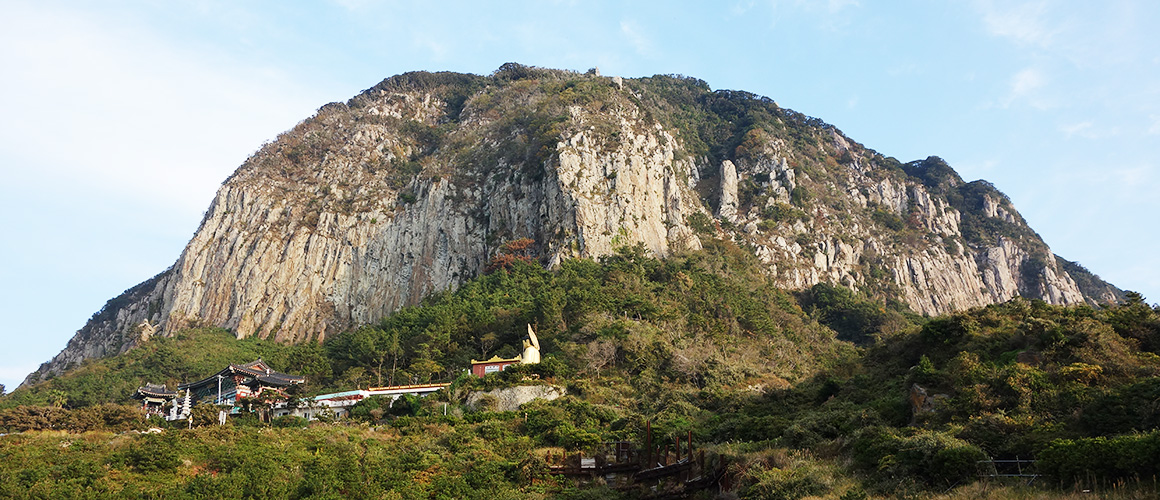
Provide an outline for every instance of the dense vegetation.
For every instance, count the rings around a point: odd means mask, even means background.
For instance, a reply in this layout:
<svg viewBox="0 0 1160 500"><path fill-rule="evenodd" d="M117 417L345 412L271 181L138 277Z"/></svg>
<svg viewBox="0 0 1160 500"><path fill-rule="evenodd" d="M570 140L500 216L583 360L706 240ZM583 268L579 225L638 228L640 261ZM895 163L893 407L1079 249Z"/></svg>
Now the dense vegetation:
<svg viewBox="0 0 1160 500"><path fill-rule="evenodd" d="M493 272L383 320L319 344L289 346L253 339L238 341L223 330L191 330L170 338L157 338L119 357L89 362L68 374L0 398L0 424L9 432L44 429L0 438L0 495L18 498L175 496L179 498L428 498L613 496L621 494L596 484L578 484L546 475L546 454L589 450L610 439L641 442L646 421L662 440L693 433L695 443L726 462L738 494L746 498L907 496L972 484L985 458L1035 457L1050 486L1139 483L1134 491L1148 491L1158 458L1160 315L1133 293L1125 304L1101 308L1052 306L1022 299L941 318L925 319L843 288L820 284L795 296L772 287L748 254L729 242L711 242L707 250L662 261L629 247L599 262L573 259L552 273L518 258L499 258ZM309 375L308 393L390 383L455 381L447 391L387 408L372 400L357 408L351 422L304 425L288 418L271 427L246 416L222 428L170 429L158 435L111 434L149 426L120 405L138 384L198 379L230 362L245 362L261 356L280 369ZM528 404L518 413L494 413L464 405L470 391L524 383L551 383L568 388L568 397ZM538 326L546 361L479 380L462 374L471 358L512 355L527 322ZM927 394L925 404L912 404L916 385Z"/></svg>

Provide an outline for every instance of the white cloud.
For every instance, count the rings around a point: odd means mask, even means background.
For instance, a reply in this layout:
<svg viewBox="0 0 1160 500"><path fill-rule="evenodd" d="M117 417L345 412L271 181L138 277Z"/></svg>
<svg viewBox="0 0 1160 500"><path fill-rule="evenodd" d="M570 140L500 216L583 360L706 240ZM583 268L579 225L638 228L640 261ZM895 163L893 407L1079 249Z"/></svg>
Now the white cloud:
<svg viewBox="0 0 1160 500"><path fill-rule="evenodd" d="M157 34L109 16L30 4L13 4L14 15L0 22L0 66L5 67L8 77L0 81L0 103L9 118L0 123L0 153L7 162L22 162L26 168L18 172L25 180L49 178L107 192L110 202L123 198L148 199L160 205L199 212L207 205L219 183L263 142L304 117L318 105L279 71L238 61L219 53L190 51L169 43Z"/></svg>
<svg viewBox="0 0 1160 500"><path fill-rule="evenodd" d="M621 33L626 38L629 43L639 55L647 57L653 55L653 45L650 39L642 33L640 27L635 22L629 21L621 21L620 26Z"/></svg>
<svg viewBox="0 0 1160 500"><path fill-rule="evenodd" d="M828 0L824 2L809 0L769 0L768 4L772 15L772 24L776 25L782 16L783 10L790 10L810 15L818 20L820 28L824 30L839 33L852 22L849 8L861 6L860 0Z"/></svg>
<svg viewBox="0 0 1160 500"><path fill-rule="evenodd" d="M755 0L745 0L747 1L736 2L732 4L729 10L730 14L734 16L738 16L743 15L749 12L755 5Z"/></svg>
<svg viewBox="0 0 1160 500"><path fill-rule="evenodd" d="M1013 96L1018 97L1025 96L1043 87L1045 82L1045 78L1041 71L1033 68L1027 68L1019 72L1012 78L1011 91Z"/></svg>
<svg viewBox="0 0 1160 500"><path fill-rule="evenodd" d="M1139 165L1139 166L1115 169L1111 173L1117 184L1124 186L1126 191L1138 191L1144 186L1155 185L1156 169L1150 165Z"/></svg>
<svg viewBox="0 0 1160 500"><path fill-rule="evenodd" d="M977 10L981 11L984 23L989 33L993 35L1010 38L1022 43L1045 47L1049 46L1053 43L1060 32L1060 28L1049 25L1047 18L1049 3L1044 0L1029 2L1002 1L997 3L991 0L981 0L976 3Z"/></svg>
<svg viewBox="0 0 1160 500"><path fill-rule="evenodd" d="M1150 118L1152 121L1152 125L1148 128L1147 133L1149 135L1160 135L1160 115L1151 115Z"/></svg>
<svg viewBox="0 0 1160 500"><path fill-rule="evenodd" d="M1043 92L1049 80L1044 72L1036 68L1024 68L1011 77L1008 94L1002 107L1008 107L1017 102L1022 102L1041 110L1053 107L1052 103Z"/></svg>
<svg viewBox="0 0 1160 500"><path fill-rule="evenodd" d="M906 61L904 62L899 62L887 68L886 72L889 76L896 77L911 77L922 74L922 67L914 61Z"/></svg>
<svg viewBox="0 0 1160 500"><path fill-rule="evenodd" d="M770 0L770 5L775 9L788 4L790 7L809 11L818 10L819 7L824 6L824 10L830 13L837 13L849 7L860 7L860 0L828 0L824 3L811 0Z"/></svg>
<svg viewBox="0 0 1160 500"><path fill-rule="evenodd" d="M1040 181L1052 189L1061 191L1075 190L1075 186L1083 186L1082 190L1093 199L1101 199L1112 205L1130 205L1135 204L1141 207L1158 205L1155 195L1155 188L1160 181L1157 166L1149 163L1135 163L1126 166L1103 168L1079 168L1058 166L1048 175L1041 176Z"/></svg>
<svg viewBox="0 0 1160 500"><path fill-rule="evenodd" d="M1155 2L1135 0L1107 0L1100 2L1055 2L1047 0L976 0L974 4L986 31L991 35L1012 40L1018 48L1034 49L1033 57L1059 58L1078 68L1104 68L1117 65L1136 65L1154 57L1155 35L1154 27L1157 11Z"/></svg>
<svg viewBox="0 0 1160 500"><path fill-rule="evenodd" d="M374 5L376 0L330 0L334 3L349 11L357 11L363 9L369 5Z"/></svg>
<svg viewBox="0 0 1160 500"><path fill-rule="evenodd" d="M848 7L856 7L860 6L860 0L829 0L827 3L827 10L831 13L837 13Z"/></svg>
<svg viewBox="0 0 1160 500"><path fill-rule="evenodd" d="M1090 121L1083 121L1075 123L1062 125L1058 129L1068 138L1079 137L1087 139L1104 139L1118 135L1120 131L1118 127L1104 128L1097 127Z"/></svg>
<svg viewBox="0 0 1160 500"><path fill-rule="evenodd" d="M441 36L434 36L430 33L423 32L417 35L412 42L415 46L426 50L431 56L432 60L437 61L442 61L446 60L450 50L448 45Z"/></svg>
<svg viewBox="0 0 1160 500"><path fill-rule="evenodd" d="M1080 134L1084 135L1089 134L1093 126L1093 125L1090 121L1086 121L1067 125L1060 126L1060 131L1064 133L1066 136L1071 137Z"/></svg>

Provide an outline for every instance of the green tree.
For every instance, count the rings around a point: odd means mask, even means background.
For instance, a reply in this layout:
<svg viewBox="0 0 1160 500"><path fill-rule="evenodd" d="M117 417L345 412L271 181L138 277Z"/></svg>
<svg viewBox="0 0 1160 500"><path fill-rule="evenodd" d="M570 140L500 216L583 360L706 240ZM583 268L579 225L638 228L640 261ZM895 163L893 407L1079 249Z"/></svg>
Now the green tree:
<svg viewBox="0 0 1160 500"><path fill-rule="evenodd" d="M388 382L393 384L393 376L398 364L398 359L400 354L399 333L395 330L386 331L373 326L364 326L356 330L339 336L327 345L330 356L341 363L345 368L356 367L363 367L371 371L379 386L383 385L384 373L389 366L390 372Z"/></svg>
<svg viewBox="0 0 1160 500"><path fill-rule="evenodd" d="M308 342L290 347L287 359L286 372L303 375L314 388L327 384L333 377L333 370L325 349L318 342Z"/></svg>
<svg viewBox="0 0 1160 500"><path fill-rule="evenodd" d="M49 396L52 406L56 408L63 408L67 403L69 399L69 394L62 390L57 389L49 392Z"/></svg>

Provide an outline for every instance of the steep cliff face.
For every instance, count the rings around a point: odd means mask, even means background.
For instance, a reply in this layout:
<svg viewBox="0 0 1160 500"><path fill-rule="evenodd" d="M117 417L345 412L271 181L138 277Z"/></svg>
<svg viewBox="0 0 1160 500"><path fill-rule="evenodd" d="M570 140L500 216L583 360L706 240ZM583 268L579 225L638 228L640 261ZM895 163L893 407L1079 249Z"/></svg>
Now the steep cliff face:
<svg viewBox="0 0 1160 500"><path fill-rule="evenodd" d="M1068 261L1061 265L1000 192L984 182L965 183L937 157L904 165L858 145L832 127L746 93L711 91L699 80L665 77L630 80L506 65L491 76L415 73L393 77L345 103L330 104L256 153L221 186L198 231L172 268L110 301L56 357L27 378L31 383L90 358L120 353L153 334L166 335L190 326L213 325L231 329L239 338L254 335L290 342L323 338L376 319L480 273L505 241L530 237L543 266L553 266L570 257L598 257L637 243L659 256L701 248L700 238L728 238L752 249L784 287L801 288L826 280L902 301L921 313L936 314L1006 300L1018 294L1060 304L1115 300L1120 291Z"/></svg>
<svg viewBox="0 0 1160 500"><path fill-rule="evenodd" d="M933 315L1008 300L1017 295L1038 298L1057 305L1116 301L1118 291L1110 286L1086 296L1042 241L1026 225L1004 196L984 182L965 184L939 159L933 158L905 165L890 165L891 161L852 147L837 134L832 145L819 144L819 149L833 147L834 155L847 161L827 168L789 168L800 154L774 144L773 151L761 151L755 160L742 161L741 180L721 183L748 185L752 206L736 209L733 221L743 234L735 237L748 241L785 287L804 288L820 281L839 283L854 289L866 287L878 293L899 298L917 312ZM922 177L930 170L942 169L952 176L946 185L927 185ZM722 166L725 180L734 175L732 164ZM722 200L738 198L723 195Z"/></svg>

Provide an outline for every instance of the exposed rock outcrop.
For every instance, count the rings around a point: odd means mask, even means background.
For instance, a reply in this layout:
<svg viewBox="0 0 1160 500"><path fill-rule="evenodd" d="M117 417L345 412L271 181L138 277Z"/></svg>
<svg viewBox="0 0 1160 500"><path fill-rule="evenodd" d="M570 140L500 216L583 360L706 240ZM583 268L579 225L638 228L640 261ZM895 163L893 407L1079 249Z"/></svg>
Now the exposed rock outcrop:
<svg viewBox="0 0 1160 500"><path fill-rule="evenodd" d="M594 258L639 244L658 257L701 248L701 237L734 240L753 250L781 286L802 289L824 280L902 300L921 313L938 314L1028 295L1058 305L1114 299L1118 290L1084 273L1085 294L1064 264L1059 263L1001 193L982 181L966 184L938 158L903 165L862 147L832 127L746 93L713 93L697 81L675 80L693 93L761 109L761 126L738 127L732 118L716 119L712 134L690 125L652 80L619 79L506 65L493 76L415 73L394 77L344 103L331 104L259 150L223 183L193 238L172 268L112 300L71 339L67 348L26 379L31 383L92 358L120 353L146 338L201 325L228 328L238 337L257 336L291 342L324 338L383 316L479 274L505 241L530 237L542 265L554 267L567 258ZM695 99L679 106L705 106L701 113L717 112Z"/></svg>
<svg viewBox="0 0 1160 500"><path fill-rule="evenodd" d="M738 179L735 165L730 160L724 160L721 166L721 178L720 197L718 213L720 217L734 223L737 216L738 190Z"/></svg>
<svg viewBox="0 0 1160 500"><path fill-rule="evenodd" d="M477 409L487 409L493 411L515 411L521 406L536 399L542 399L550 401L563 396L567 393L564 388L550 385L527 385L498 389L484 392L480 391L470 393L467 398L466 406Z"/></svg>
<svg viewBox="0 0 1160 500"><path fill-rule="evenodd" d="M935 413L939 411L941 405L945 404L951 397L946 394L928 394L927 389L917 384L912 384L910 389L908 398L910 403L912 416L912 422L924 415Z"/></svg>

